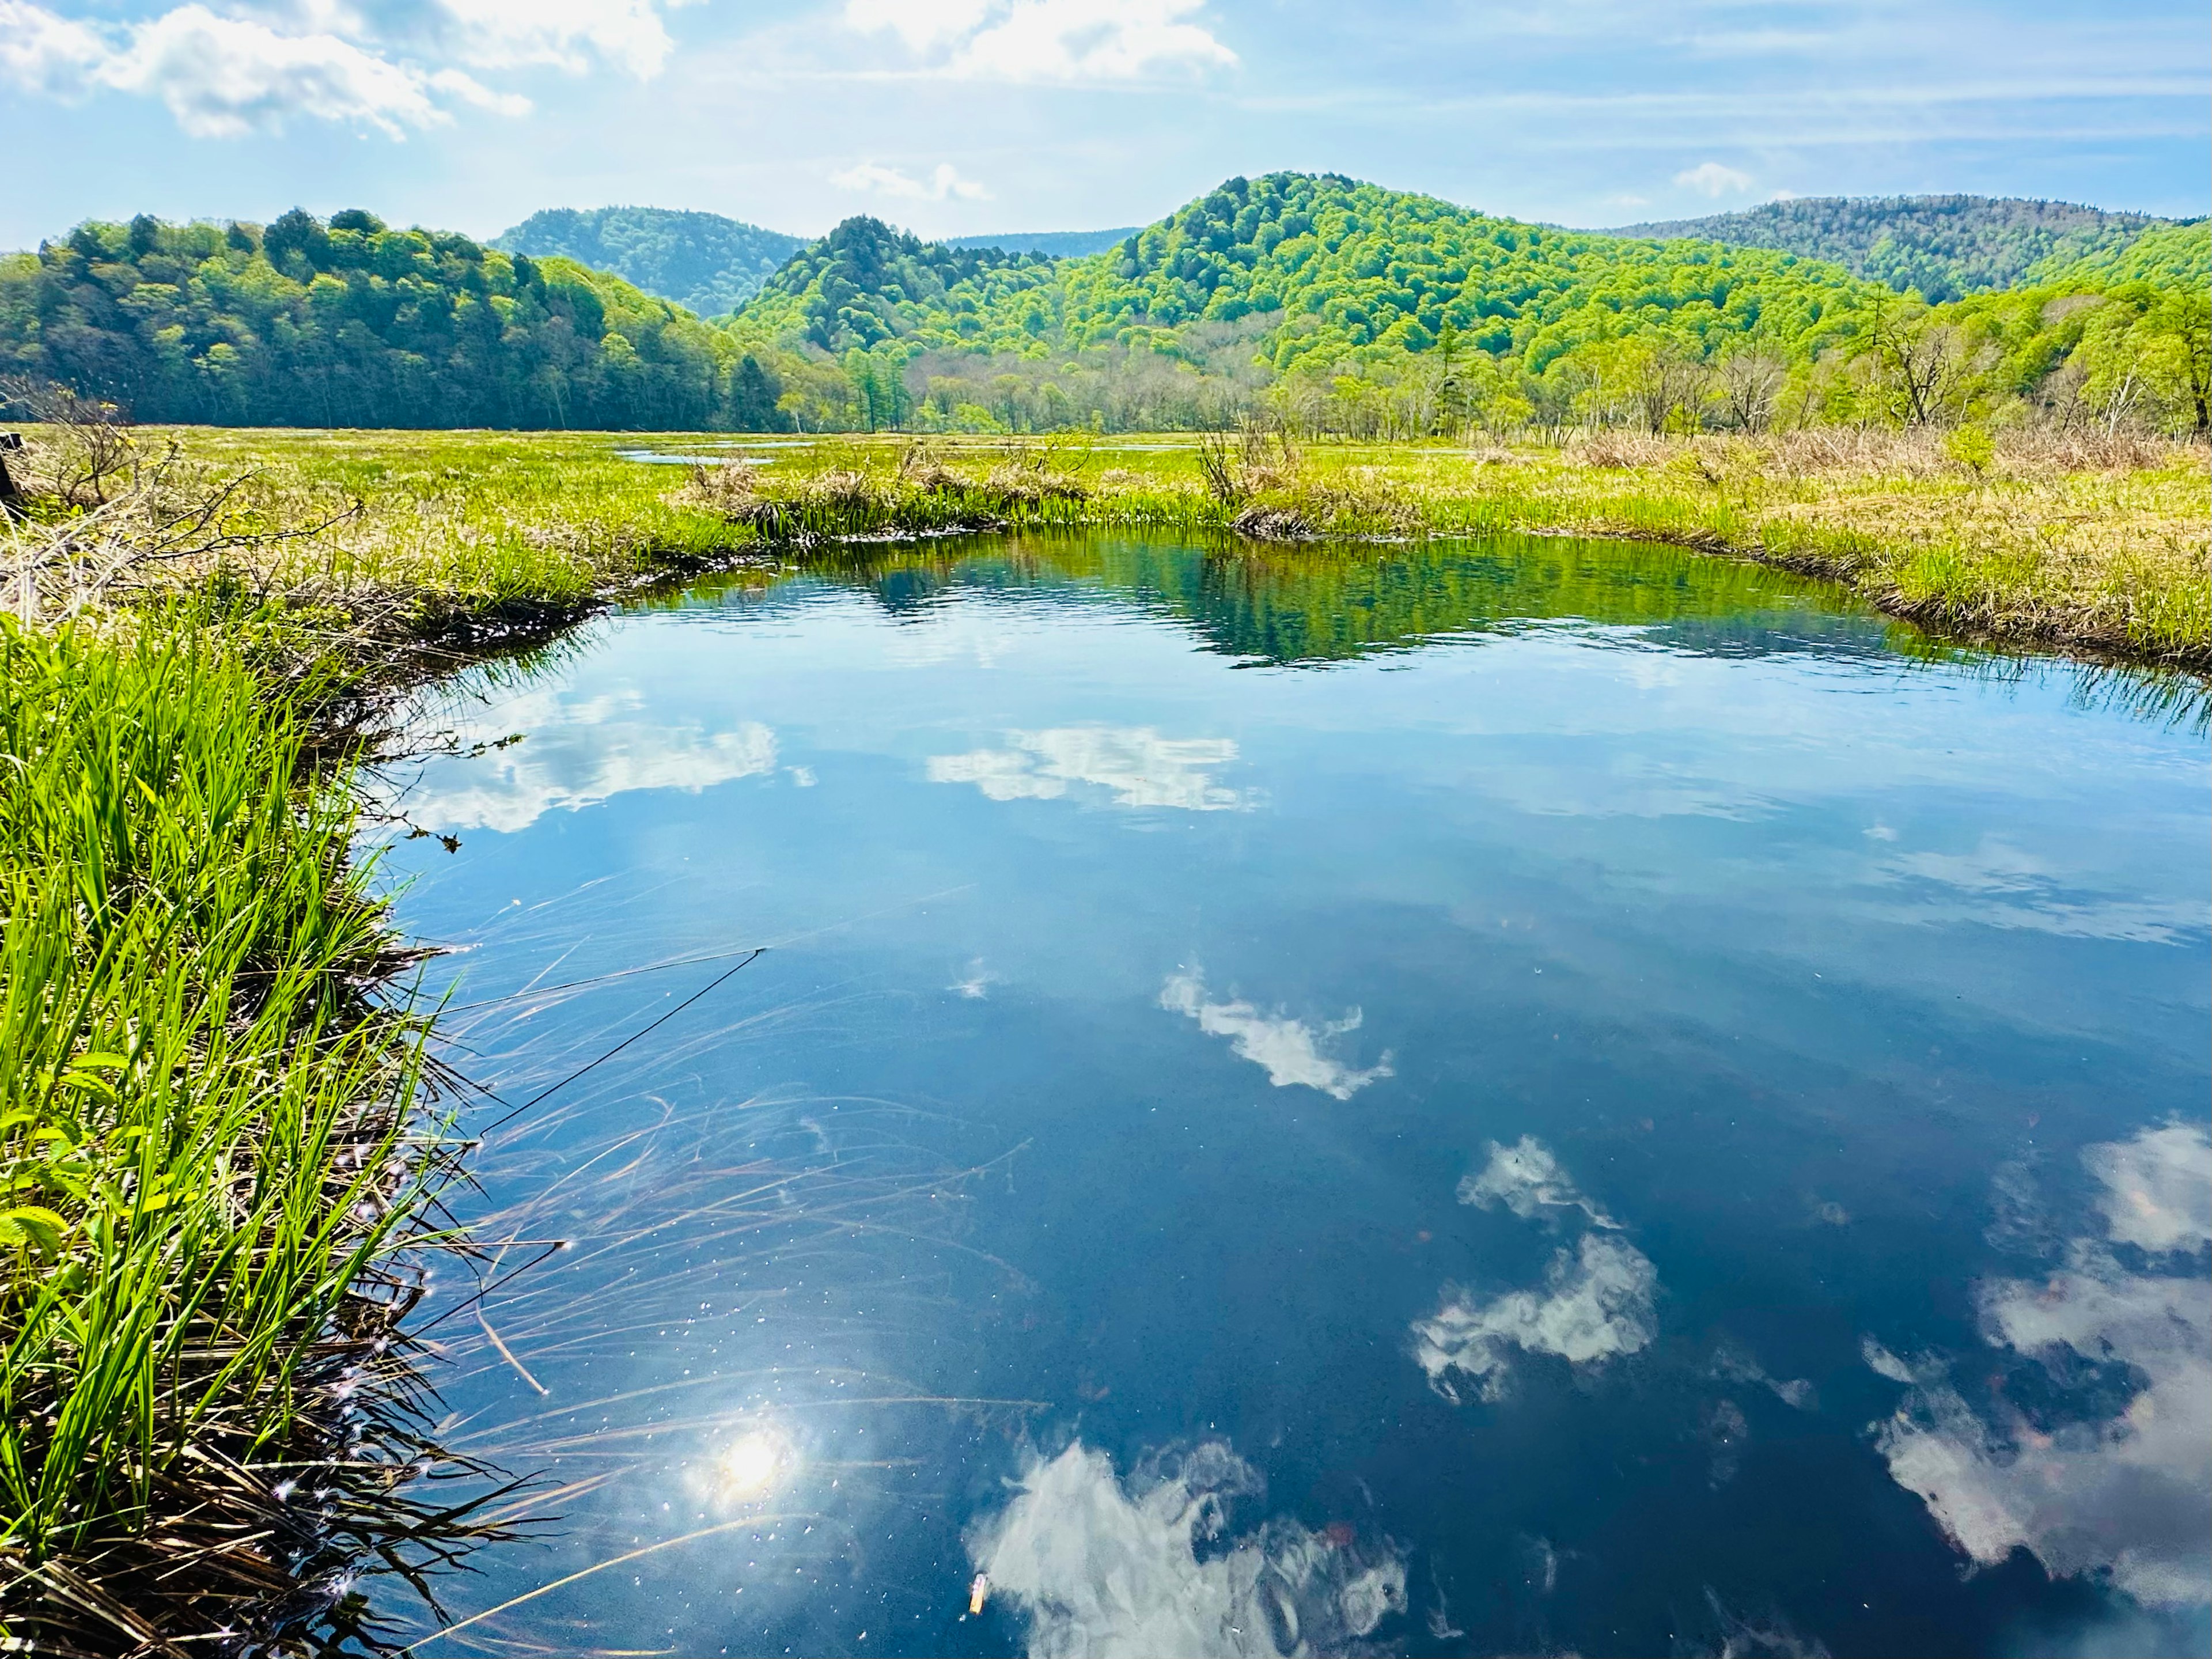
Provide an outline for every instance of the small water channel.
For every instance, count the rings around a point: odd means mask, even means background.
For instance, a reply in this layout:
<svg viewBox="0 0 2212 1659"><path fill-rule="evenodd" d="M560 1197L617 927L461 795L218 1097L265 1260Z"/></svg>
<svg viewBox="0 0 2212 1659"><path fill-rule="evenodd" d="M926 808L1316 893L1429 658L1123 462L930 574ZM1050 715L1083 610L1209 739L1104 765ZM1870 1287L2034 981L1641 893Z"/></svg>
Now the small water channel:
<svg viewBox="0 0 2212 1659"><path fill-rule="evenodd" d="M463 1124L485 1138L459 1208L519 1271L466 1312L458 1272L431 1298L450 1444L523 1474L560 1524L438 1582L446 1619L378 1595L435 1653L2201 1653L2212 1598L2211 803L2199 688L1946 649L1815 583L1668 550L1544 538L1263 555L1119 536L959 542L716 581L601 619L537 660L480 669L426 699L418 724L452 750L392 775L416 838L388 854L405 928L447 946L449 1060L495 1092Z"/></svg>

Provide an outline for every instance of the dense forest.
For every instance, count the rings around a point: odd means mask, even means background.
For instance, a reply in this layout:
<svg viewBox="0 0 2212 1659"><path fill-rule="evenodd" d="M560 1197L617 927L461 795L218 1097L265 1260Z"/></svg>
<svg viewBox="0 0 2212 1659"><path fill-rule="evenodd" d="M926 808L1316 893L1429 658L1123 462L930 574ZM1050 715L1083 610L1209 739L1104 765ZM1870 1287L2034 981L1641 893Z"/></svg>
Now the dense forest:
<svg viewBox="0 0 2212 1659"><path fill-rule="evenodd" d="M2203 433L2212 355L2212 230L2160 223L2067 263L2045 257L2033 283L1936 304L1790 251L1615 237L1520 223L1335 176L1285 173L1231 180L1167 218L1081 259L927 242L864 216L796 251L735 315L714 324L573 260L508 253L439 232L392 230L358 210L321 222L297 210L271 225L88 224L36 253L0 261L0 370L58 379L155 420L300 424L1013 432L1211 428L1263 407L1301 430L1373 436L1612 426L1676 431L1827 422L1956 425L2038 422Z"/></svg>
<svg viewBox="0 0 2212 1659"><path fill-rule="evenodd" d="M1917 197L1796 198L1700 219L1631 225L1609 234L1628 237L1711 241L1734 246L1771 248L1839 264L1852 273L1937 303L1972 294L2014 287L2049 276L2087 257L2120 251L2145 230L2169 223L2144 214L2111 213L2067 203L1960 195Z"/></svg>
<svg viewBox="0 0 2212 1659"><path fill-rule="evenodd" d="M635 207L610 207L593 210L551 210L538 212L495 239L490 246L501 251L541 258L557 256L618 276L647 294L671 300L703 318L732 313L757 293L769 278L805 245L806 240L712 213Z"/></svg>
<svg viewBox="0 0 2212 1659"><path fill-rule="evenodd" d="M1579 425L1759 428L1778 421L1923 422L2095 418L2172 429L2200 430L2203 292L2212 274L2206 225L2163 226L2058 271L2002 307L1937 306L1789 252L1632 240L1522 224L1331 175L1279 174L1227 184L1098 256L1048 266L1007 260L967 270L871 222L849 222L763 290L729 327L786 381L785 409L804 424L1025 430L1090 424L1110 429L1207 426L1261 402L1304 429L1382 436L1483 425L1498 432ZM800 357L842 364L842 384L808 372Z"/></svg>
<svg viewBox="0 0 2212 1659"><path fill-rule="evenodd" d="M295 209L264 229L249 224L169 226L143 216L125 225L82 224L65 240L0 262L0 370L59 381L151 422L359 427L688 428L775 423L780 392L728 334L611 276L563 259L510 256L455 234L390 228L364 210L337 213L326 224Z"/></svg>
<svg viewBox="0 0 2212 1659"><path fill-rule="evenodd" d="M748 333L789 331L827 352L867 347L913 332L919 319L954 313L975 295L1037 291L1052 283L1055 262L1048 257L921 240L866 216L839 223L827 236L793 256L745 308Z"/></svg>

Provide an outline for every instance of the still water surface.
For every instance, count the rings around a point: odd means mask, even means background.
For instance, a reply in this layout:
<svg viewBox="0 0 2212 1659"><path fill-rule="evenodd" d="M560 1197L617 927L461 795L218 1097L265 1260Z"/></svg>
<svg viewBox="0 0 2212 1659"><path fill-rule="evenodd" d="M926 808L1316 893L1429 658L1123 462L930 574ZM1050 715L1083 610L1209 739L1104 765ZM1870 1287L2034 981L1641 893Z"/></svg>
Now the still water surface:
<svg viewBox="0 0 2212 1659"><path fill-rule="evenodd" d="M543 661L478 672L423 708L453 750L392 775L419 838L391 853L404 927L450 945L452 1060L500 1097L470 1109L482 1235L567 1245L441 1323L449 1441L541 1485L561 1526L441 1584L450 1621L494 1610L430 1651L946 1654L2205 1652L2212 1583L2212 1275L2207 743L2200 721L2138 682L1944 652L1819 585L1669 550L1545 539L1267 556L1114 538L952 543L835 568L746 574L602 620Z"/></svg>

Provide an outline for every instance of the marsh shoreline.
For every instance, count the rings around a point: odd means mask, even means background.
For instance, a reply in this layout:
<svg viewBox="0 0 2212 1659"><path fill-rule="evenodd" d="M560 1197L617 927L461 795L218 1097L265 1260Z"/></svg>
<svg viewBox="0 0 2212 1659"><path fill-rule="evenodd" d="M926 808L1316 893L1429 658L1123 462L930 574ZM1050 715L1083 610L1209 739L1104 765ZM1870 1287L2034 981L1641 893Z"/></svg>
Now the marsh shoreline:
<svg viewBox="0 0 2212 1659"><path fill-rule="evenodd" d="M340 1224L362 1199L364 1161L379 1167L422 1126L425 1013L386 994L414 956L370 894L352 771L378 714L410 686L554 639L600 610L715 572L842 545L912 543L1000 531L1168 528L1217 540L1225 556L1513 532L1666 544L1836 582L1883 611L1952 640L2196 674L2212 669L2203 533L2160 550L2157 535L2206 495L2200 453L2178 445L2154 468L1961 479L1915 453L1921 475L1848 472L1862 491L1771 475L1750 451L1688 443L1605 459L1425 448L1228 453L1210 481L1191 442L1118 452L1146 458L1139 470L1101 467L1105 446L824 440L780 478L735 460L682 481L617 453L640 434L274 433L176 430L179 464L159 491L228 490L222 533L191 556L130 563L134 580L52 616L34 602L11 635L46 666L9 677L19 733L67 715L100 771L116 848L170 845L185 828L177 815L234 762L270 822L308 826L284 857L321 878L266 943L279 960L346 922L264 1035L272 1054L323 1103L326 1164L301 1174L301 1221L331 1255L262 1346L299 1432L247 1418L222 1436L155 1443L151 1424L111 1423L143 1443L146 1476L118 1494L96 1437L75 1474L49 1475L40 1412L21 1413L16 1464L38 1476L11 1510L0 1623L67 1651L169 1650L243 1621L276 1634L334 1616L351 1571L314 1540L374 1534L375 1499L347 1510L351 1534L307 1528L289 1554L251 1547L222 1590L171 1575L132 1541L179 1513L284 1535L293 1464L357 1462L360 1443L329 1428L343 1401L381 1397L397 1468L438 1455L419 1431L430 1383L408 1352L401 1257L437 1229L434 1189L452 1149L423 1142L367 1229ZM243 1008L236 963L192 958L191 1018L169 1022L180 1048L159 1073L152 1043L17 1019L17 1101L27 1113L3 1147L14 1177L39 1176L35 1138L94 1060L111 1053L106 1126L80 1139L125 1194L119 1233L93 1201L52 1188L57 1242L21 1247L7 1289L11 1349L71 1295L64 1261L82 1260L91 1296L114 1265L165 1236L131 1127L179 1122L162 1077L216 1075L219 1030ZM2120 579L2069 588L2041 570L1961 555L1957 537L2007 506L2035 532L2100 497L2146 524ZM135 705L77 696L70 677L127 668L135 650L152 684L214 676L234 692L220 708L178 700L179 742L155 752L125 742ZM261 1372L192 1370L222 1308L196 1298L164 1323L168 1385L228 1395L263 1386ZM100 940L118 915L98 900L74 909L71 969L118 1029L161 1030L125 1004ZM57 840L14 835L0 853L18 893L81 885L86 861ZM18 588L48 579L44 553L88 513L58 507L13 532ZM153 496L115 512L108 548L122 561L167 508ZM1901 495L1935 513L1938 534L1886 538L1880 505ZM94 1368L64 1341L25 1375L65 1393ZM254 894L237 883L211 890L207 933L238 926ZM197 831L207 866L260 855L225 824ZM26 814L54 808L58 785L16 768ZM382 1474L390 1522L424 1532L432 1523ZM60 1505L82 1518L32 1545L24 1516ZM250 1206L227 1223L251 1256L271 1223ZM320 1362L367 1342L379 1358L365 1370ZM373 1066L327 1036L335 1029L376 1047ZM158 866L132 894L168 900ZM12 939L30 914L20 896L9 910Z"/></svg>

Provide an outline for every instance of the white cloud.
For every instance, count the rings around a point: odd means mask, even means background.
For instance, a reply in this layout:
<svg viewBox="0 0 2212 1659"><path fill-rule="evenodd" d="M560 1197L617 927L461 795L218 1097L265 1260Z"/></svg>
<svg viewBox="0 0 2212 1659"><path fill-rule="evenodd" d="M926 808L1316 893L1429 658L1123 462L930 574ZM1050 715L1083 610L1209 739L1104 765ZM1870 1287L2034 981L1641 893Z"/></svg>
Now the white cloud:
<svg viewBox="0 0 2212 1659"><path fill-rule="evenodd" d="M459 70L444 70L429 76L429 85L477 107L511 118L528 114L533 106L530 100L519 94L500 93L489 88Z"/></svg>
<svg viewBox="0 0 2212 1659"><path fill-rule="evenodd" d="M564 701L558 694L539 692L501 705L497 716L508 730L526 732L522 743L471 757L447 757L427 764L416 786L396 804L410 821L430 830L517 832L551 811L586 809L626 792L676 788L695 793L723 782L772 773L777 765L777 742L771 728L750 720L721 731L668 726L642 717L643 702L632 695ZM483 741L489 734L465 731L460 741Z"/></svg>
<svg viewBox="0 0 2212 1659"><path fill-rule="evenodd" d="M2173 1608L2212 1606L2212 1516L2203 1496L2212 1486L2212 1291L2200 1255L2212 1231L2203 1187L2212 1171L2212 1146L2200 1127L2178 1126L2086 1149L2082 1161L2100 1182L2108 1237L2075 1239L2065 1270L2043 1282L1992 1280L1978 1291L1984 1333L1991 1343L2043 1359L2059 1383L2084 1363L2125 1366L2143 1382L2117 1416L2034 1423L1999 1396L1990 1424L1931 1365L1911 1369L1869 1339L1866 1358L1881 1375L1914 1384L1876 1439L1895 1480L1922 1497L1943 1529L1977 1564L1995 1565L2024 1547L2055 1577L2109 1573L2113 1584L2148 1605ZM2154 1253L2150 1272L2130 1272L2112 1253L2114 1242Z"/></svg>
<svg viewBox="0 0 2212 1659"><path fill-rule="evenodd" d="M962 178L950 163L939 163L927 182L917 180L896 168L866 161L830 174L830 182L839 188L875 193L896 198L924 201L943 201L951 197L964 199L989 199L989 192L979 183Z"/></svg>
<svg viewBox="0 0 2212 1659"><path fill-rule="evenodd" d="M462 69L551 65L580 73L602 60L644 79L659 71L672 47L653 0L437 0L397 33L342 0L301 0L260 16L226 15L194 2L126 26L75 21L25 0L0 0L0 76L27 89L69 98L100 88L160 100L192 137L228 137L280 131L295 117L368 127L395 139L450 122L449 103L459 102L511 117L529 112L528 99L487 87Z"/></svg>
<svg viewBox="0 0 2212 1659"><path fill-rule="evenodd" d="M1050 1460L1032 1459L1006 1508L970 1529L968 1552L994 1595L1013 1604L1028 1620L1027 1651L1036 1659L1157 1659L1157 1656L1264 1656L1344 1651L1407 1610L1405 1563L1395 1551L1310 1532L1292 1518L1276 1516L1243 1535L1228 1535L1231 1506L1265 1497L1260 1476L1224 1443L1212 1441L1180 1455L1139 1465L1124 1486L1106 1455L1076 1443Z"/></svg>
<svg viewBox="0 0 2212 1659"><path fill-rule="evenodd" d="M1158 70L1235 66L1237 56L1207 28L1187 19L1201 9L1201 0L846 0L845 21L861 33L891 33L932 68L946 75L1016 81L1128 81Z"/></svg>
<svg viewBox="0 0 2212 1659"><path fill-rule="evenodd" d="M991 800L1065 797L1071 784L1089 784L1109 789L1116 805L1200 811L1228 810L1243 804L1237 792L1215 785L1207 769L1229 763L1237 758L1237 746L1228 739L1169 739L1151 728L1085 726L1008 732L1011 748L929 758L926 773L931 781L973 783Z"/></svg>
<svg viewBox="0 0 2212 1659"><path fill-rule="evenodd" d="M653 0L436 0L453 53L465 62L483 69L545 64L582 74L597 60L611 64L642 80L653 77L663 68L673 46Z"/></svg>
<svg viewBox="0 0 2212 1659"><path fill-rule="evenodd" d="M1206 1002L1201 975L1193 971L1170 975L1160 994L1159 1006L1194 1019L1206 1035L1230 1037L1236 1055L1262 1066L1274 1087L1305 1085L1343 1101L1373 1081L1393 1075L1390 1054L1386 1053L1373 1067L1357 1071L1322 1052L1323 1044L1359 1028L1363 1017L1358 1008L1350 1010L1344 1019L1315 1027L1282 1014L1265 1015L1253 1004L1239 1000L1218 1003Z"/></svg>
<svg viewBox="0 0 2212 1659"><path fill-rule="evenodd" d="M1471 1173L1462 1178L1456 1193L1460 1202L1489 1209L1502 1203L1521 1219L1534 1219L1547 1209L1579 1208L1596 1226L1613 1230L1619 1226L1594 1201L1581 1194L1549 1149L1533 1137L1525 1135L1510 1149L1491 1141L1489 1163L1480 1174Z"/></svg>
<svg viewBox="0 0 2212 1659"><path fill-rule="evenodd" d="M1729 194L1740 194L1751 190L1753 182L1749 174L1715 161L1709 161L1674 174L1673 183L1715 198Z"/></svg>
<svg viewBox="0 0 2212 1659"><path fill-rule="evenodd" d="M65 95L80 90L112 54L108 43L90 27L21 0L0 0L0 74L26 89Z"/></svg>
<svg viewBox="0 0 2212 1659"><path fill-rule="evenodd" d="M0 0L0 26L11 39L0 51L0 64L19 84L64 97L101 88L161 100L190 136L226 137L281 127L288 116L299 114L370 127L395 138L451 118L434 100L432 80L330 33L286 35L261 22L222 16L197 3L182 6L118 33L94 29L19 0Z"/></svg>
<svg viewBox="0 0 2212 1659"><path fill-rule="evenodd" d="M1414 1358L1437 1391L1455 1402L1460 1397L1449 1375L1456 1370L1476 1381L1484 1399L1494 1399L1501 1390L1510 1349L1558 1356L1576 1365L1592 1364L1644 1349L1656 1335L1654 1298L1657 1280L1654 1265L1634 1247L1616 1237L1585 1234L1575 1252L1558 1250L1548 1271L1546 1293L1521 1290L1481 1303L1462 1291L1448 1289L1437 1315L1413 1325Z"/></svg>
<svg viewBox="0 0 2212 1659"><path fill-rule="evenodd" d="M994 9L991 0L848 0L844 15L848 26L866 33L887 30L896 33L913 50L927 51L955 42L979 30Z"/></svg>
<svg viewBox="0 0 2212 1659"><path fill-rule="evenodd" d="M289 114L308 114L322 119L371 126L396 139L405 128L433 127L448 118L433 100L426 77L330 33L285 36L260 23L222 17L198 4L187 4L137 27L129 47L100 69L100 82L116 89L160 98L190 137L232 137L258 129L276 131Z"/></svg>

